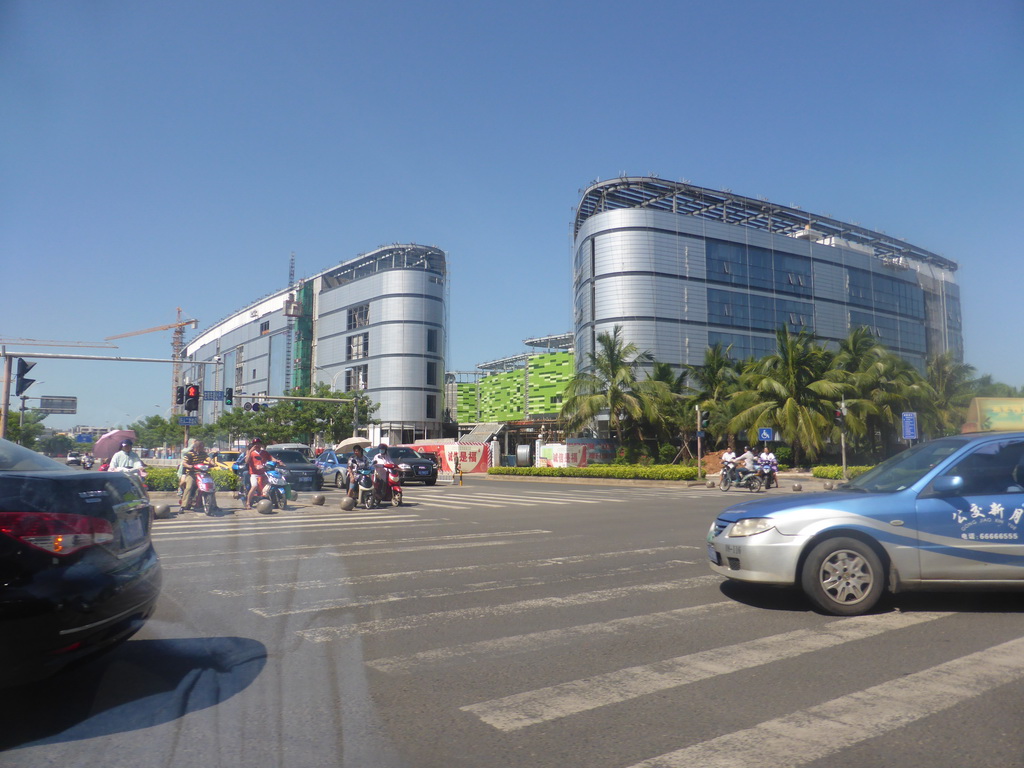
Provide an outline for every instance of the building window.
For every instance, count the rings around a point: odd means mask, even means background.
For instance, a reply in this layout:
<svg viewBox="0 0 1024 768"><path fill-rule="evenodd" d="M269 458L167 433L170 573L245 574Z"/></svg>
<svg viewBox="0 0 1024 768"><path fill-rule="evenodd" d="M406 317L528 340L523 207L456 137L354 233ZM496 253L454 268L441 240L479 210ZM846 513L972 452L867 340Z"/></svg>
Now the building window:
<svg viewBox="0 0 1024 768"><path fill-rule="evenodd" d="M368 366L362 365L345 369L345 391L365 390L367 388L368 374Z"/></svg>
<svg viewBox="0 0 1024 768"><path fill-rule="evenodd" d="M347 329L351 330L367 326L369 323L369 304L364 304L349 309L348 314Z"/></svg>
<svg viewBox="0 0 1024 768"><path fill-rule="evenodd" d="M437 415L437 395L426 395L426 419L436 419Z"/></svg>
<svg viewBox="0 0 1024 768"><path fill-rule="evenodd" d="M437 362L427 361L426 381L427 385L437 385Z"/></svg>
<svg viewBox="0 0 1024 768"><path fill-rule="evenodd" d="M260 335L264 335L270 332L270 321L268 320L261 323L259 329Z"/></svg>
<svg viewBox="0 0 1024 768"><path fill-rule="evenodd" d="M364 358L368 356L368 333L363 333L348 337L347 342L347 359L351 360Z"/></svg>
<svg viewBox="0 0 1024 768"><path fill-rule="evenodd" d="M435 329L427 329L427 351L434 353L438 352L438 331Z"/></svg>

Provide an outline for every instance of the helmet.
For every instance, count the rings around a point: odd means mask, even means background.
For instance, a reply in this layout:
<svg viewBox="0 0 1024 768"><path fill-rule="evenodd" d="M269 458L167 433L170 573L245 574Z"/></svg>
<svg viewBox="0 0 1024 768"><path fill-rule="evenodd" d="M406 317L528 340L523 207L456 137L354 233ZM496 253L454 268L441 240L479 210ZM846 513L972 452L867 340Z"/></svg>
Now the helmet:
<svg viewBox="0 0 1024 768"><path fill-rule="evenodd" d="M133 447L133 443L131 439L126 439L121 441L120 448L129 448Z"/></svg>
<svg viewBox="0 0 1024 768"><path fill-rule="evenodd" d="M388 446L386 443L383 443L379 444L378 449L381 451L386 451L388 450Z"/></svg>

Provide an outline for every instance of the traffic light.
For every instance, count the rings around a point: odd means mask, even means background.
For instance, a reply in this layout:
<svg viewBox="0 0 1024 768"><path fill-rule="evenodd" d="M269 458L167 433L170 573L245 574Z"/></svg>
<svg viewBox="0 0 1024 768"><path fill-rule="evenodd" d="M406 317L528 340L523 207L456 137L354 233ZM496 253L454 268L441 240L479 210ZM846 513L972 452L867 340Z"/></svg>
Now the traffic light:
<svg viewBox="0 0 1024 768"><path fill-rule="evenodd" d="M843 427L845 422L845 415L841 409L834 409L834 424L839 427Z"/></svg>
<svg viewBox="0 0 1024 768"><path fill-rule="evenodd" d="M187 412L198 412L199 408L200 390L198 386L194 384L190 384L185 387L185 395L184 410Z"/></svg>
<svg viewBox="0 0 1024 768"><path fill-rule="evenodd" d="M702 430L706 430L709 424L710 414L706 412L702 412L701 416L701 420L700 429Z"/></svg>
<svg viewBox="0 0 1024 768"><path fill-rule="evenodd" d="M185 399L185 386L178 386L176 389L175 403L179 405L183 404Z"/></svg>
<svg viewBox="0 0 1024 768"><path fill-rule="evenodd" d="M224 394L224 405L233 405L233 398L234 392L233 388L226 388Z"/></svg>
<svg viewBox="0 0 1024 768"><path fill-rule="evenodd" d="M17 365L15 395L20 397L35 381L35 379L26 378L28 372L37 364L33 362L27 362L23 359L19 357Z"/></svg>

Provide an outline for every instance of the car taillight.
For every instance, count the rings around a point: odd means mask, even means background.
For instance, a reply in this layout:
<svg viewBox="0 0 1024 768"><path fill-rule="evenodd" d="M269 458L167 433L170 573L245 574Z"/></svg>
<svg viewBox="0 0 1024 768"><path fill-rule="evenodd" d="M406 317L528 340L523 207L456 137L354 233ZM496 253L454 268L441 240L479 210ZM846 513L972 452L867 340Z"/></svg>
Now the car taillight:
<svg viewBox="0 0 1024 768"><path fill-rule="evenodd" d="M79 515L54 513L14 512L0 512L0 533L49 553L63 556L93 545L111 543L114 538L111 523L104 519Z"/></svg>

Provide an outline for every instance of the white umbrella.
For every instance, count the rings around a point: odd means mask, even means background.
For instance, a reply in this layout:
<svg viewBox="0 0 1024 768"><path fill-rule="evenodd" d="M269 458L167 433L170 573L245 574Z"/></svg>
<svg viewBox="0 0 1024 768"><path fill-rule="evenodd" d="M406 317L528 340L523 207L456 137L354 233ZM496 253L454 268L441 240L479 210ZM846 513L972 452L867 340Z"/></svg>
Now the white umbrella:
<svg viewBox="0 0 1024 768"><path fill-rule="evenodd" d="M348 437L335 446L335 451L348 451L357 446L364 448L368 447L372 444L370 440L360 437Z"/></svg>

